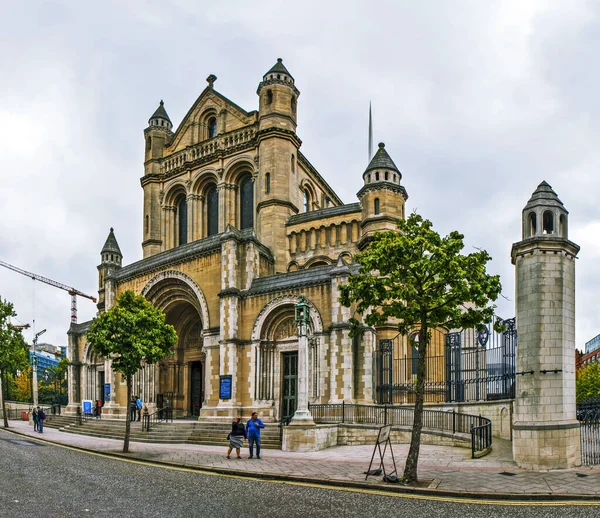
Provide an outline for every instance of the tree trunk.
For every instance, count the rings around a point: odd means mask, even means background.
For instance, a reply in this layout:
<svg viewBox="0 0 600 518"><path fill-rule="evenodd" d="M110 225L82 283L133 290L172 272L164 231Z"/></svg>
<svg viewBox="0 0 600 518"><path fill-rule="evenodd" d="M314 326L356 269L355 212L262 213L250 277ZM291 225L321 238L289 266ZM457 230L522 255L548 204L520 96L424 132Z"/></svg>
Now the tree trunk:
<svg viewBox="0 0 600 518"><path fill-rule="evenodd" d="M9 427L8 422L8 417L7 415L5 398L7 384L5 380L5 376L4 371L0 371L0 389L2 404L2 408L4 424L4 427L7 428Z"/></svg>
<svg viewBox="0 0 600 518"><path fill-rule="evenodd" d="M131 412L130 405L132 389L132 379L129 375L126 380L127 384L127 395L126 412L127 410L126 421L125 434L124 438L123 453L129 453L129 445L131 422Z"/></svg>
<svg viewBox="0 0 600 518"><path fill-rule="evenodd" d="M413 425L410 446L405 466L403 479L406 484L415 484L418 480L418 462L420 447L420 441L423 422L424 389L427 345L427 325L422 320L419 338L418 355L418 365L416 386L415 393L415 403Z"/></svg>

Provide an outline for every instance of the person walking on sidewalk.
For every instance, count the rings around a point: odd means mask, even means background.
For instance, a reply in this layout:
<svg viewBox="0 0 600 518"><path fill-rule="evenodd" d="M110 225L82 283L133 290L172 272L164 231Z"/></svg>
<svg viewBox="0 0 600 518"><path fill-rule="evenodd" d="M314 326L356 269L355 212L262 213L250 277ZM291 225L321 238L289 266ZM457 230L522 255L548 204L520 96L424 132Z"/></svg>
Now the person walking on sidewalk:
<svg viewBox="0 0 600 518"><path fill-rule="evenodd" d="M249 443L249 450L250 456L248 457L252 460L254 452L254 445L256 445L256 458L260 460L260 430L264 427L264 423L258 417L257 412L253 412L250 419L246 425L246 435L248 439Z"/></svg>
<svg viewBox="0 0 600 518"><path fill-rule="evenodd" d="M44 411L38 406L37 409L38 415L39 429L39 433L43 433L43 427L45 418L46 420L46 415Z"/></svg>
<svg viewBox="0 0 600 518"><path fill-rule="evenodd" d="M38 412L37 408L34 407L32 411L32 419L34 427L34 432L37 431L38 431L39 427Z"/></svg>
<svg viewBox="0 0 600 518"><path fill-rule="evenodd" d="M143 405L142 399L138 396L136 400L137 420L138 422L141 421L141 412Z"/></svg>
<svg viewBox="0 0 600 518"><path fill-rule="evenodd" d="M228 437L230 442L226 458L230 460L230 455L233 449L235 448L237 455L237 459L241 459L241 449L243 442L244 438L246 438L246 434L244 425L241 421L241 416L237 416L235 421L233 421L232 425L232 429Z"/></svg>

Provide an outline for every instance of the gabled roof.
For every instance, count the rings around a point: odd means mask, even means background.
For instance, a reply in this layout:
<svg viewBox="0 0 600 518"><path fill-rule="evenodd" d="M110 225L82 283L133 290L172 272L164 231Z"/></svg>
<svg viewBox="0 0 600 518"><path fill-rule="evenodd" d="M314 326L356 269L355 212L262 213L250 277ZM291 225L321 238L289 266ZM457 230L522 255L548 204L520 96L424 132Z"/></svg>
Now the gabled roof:
<svg viewBox="0 0 600 518"><path fill-rule="evenodd" d="M365 171L366 172L370 170L377 169L384 169L393 170L399 173L401 173L385 149L385 143L379 143L379 148L373 157L371 161Z"/></svg>
<svg viewBox="0 0 600 518"><path fill-rule="evenodd" d="M278 58L276 64L264 75L266 76L271 73L280 73L286 74L289 76L293 79L294 79L282 62L282 58Z"/></svg>
<svg viewBox="0 0 600 518"><path fill-rule="evenodd" d="M104 245L102 249L101 254L108 253L116 253L122 256L122 254L114 233L114 230L111 226L109 234Z"/></svg>
<svg viewBox="0 0 600 518"><path fill-rule="evenodd" d="M154 113L150 118L149 121L156 118L163 119L167 121L172 124L172 123L164 107L164 103L161 99L159 106Z"/></svg>

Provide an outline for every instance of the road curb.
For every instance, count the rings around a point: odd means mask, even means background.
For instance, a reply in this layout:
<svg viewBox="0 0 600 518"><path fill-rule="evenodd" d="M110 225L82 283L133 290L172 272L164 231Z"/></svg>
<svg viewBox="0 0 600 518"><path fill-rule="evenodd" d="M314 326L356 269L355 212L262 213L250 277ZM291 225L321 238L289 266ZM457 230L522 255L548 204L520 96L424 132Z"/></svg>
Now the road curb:
<svg viewBox="0 0 600 518"><path fill-rule="evenodd" d="M210 466L190 465L190 464L148 459L133 453L129 454L110 452L66 444L58 441L30 435L13 429L1 427L1 430L30 439L83 452L121 460L137 461L152 465L179 468L205 473L241 478L277 481L284 483L308 484L325 488L343 488L351 490L360 490L419 496L453 499L459 499L519 502L597 502L600 506L600 495L589 494L541 493L489 493L469 491L454 491L437 489L441 481L435 478L428 488L421 488L405 486L396 484L376 483L319 478L314 478L276 473L238 471Z"/></svg>

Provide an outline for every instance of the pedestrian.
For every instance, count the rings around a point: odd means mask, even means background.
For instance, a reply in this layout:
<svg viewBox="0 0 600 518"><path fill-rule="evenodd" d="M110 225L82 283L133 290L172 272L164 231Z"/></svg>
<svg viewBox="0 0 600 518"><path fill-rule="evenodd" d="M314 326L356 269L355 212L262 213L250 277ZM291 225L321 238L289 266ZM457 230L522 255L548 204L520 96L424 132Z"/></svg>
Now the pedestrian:
<svg viewBox="0 0 600 518"><path fill-rule="evenodd" d="M137 422L141 421L141 412L143 405L142 399L138 396L136 400L137 418Z"/></svg>
<svg viewBox="0 0 600 518"><path fill-rule="evenodd" d="M46 415L44 411L38 406L37 409L38 413L39 429L39 433L43 433L43 428L44 420L46 419Z"/></svg>
<svg viewBox="0 0 600 518"><path fill-rule="evenodd" d="M101 419L102 411L102 401L100 400L96 400L96 406L95 411L96 415L96 419Z"/></svg>
<svg viewBox="0 0 600 518"><path fill-rule="evenodd" d="M130 403L130 421L135 421L136 419L137 410L136 397L132 395Z"/></svg>
<svg viewBox="0 0 600 518"><path fill-rule="evenodd" d="M249 450L250 456L248 457L252 460L254 451L254 445L256 445L256 458L260 460L260 430L264 428L264 424L262 420L258 419L258 412L253 412L250 420L246 424L246 436L249 442Z"/></svg>
<svg viewBox="0 0 600 518"><path fill-rule="evenodd" d="M32 417L34 428L34 432L39 430L39 426L38 413L37 408L34 407L32 413Z"/></svg>
<svg viewBox="0 0 600 518"><path fill-rule="evenodd" d="M240 450L243 444L243 440L246 438L246 434L244 425L241 421L241 416L238 415L235 421L232 422L232 428L228 438L230 442L226 457L229 460L232 449L236 449L237 459L242 459Z"/></svg>

